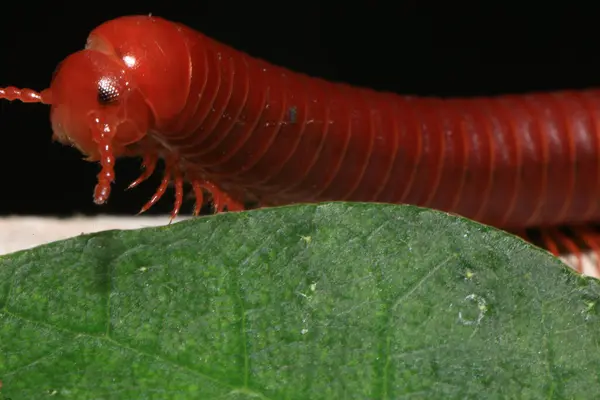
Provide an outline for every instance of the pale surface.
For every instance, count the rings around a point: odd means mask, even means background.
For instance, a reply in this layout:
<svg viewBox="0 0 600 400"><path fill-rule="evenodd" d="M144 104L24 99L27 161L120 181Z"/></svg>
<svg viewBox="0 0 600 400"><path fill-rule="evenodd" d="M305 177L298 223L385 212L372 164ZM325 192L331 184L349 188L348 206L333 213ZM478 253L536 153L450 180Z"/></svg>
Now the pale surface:
<svg viewBox="0 0 600 400"><path fill-rule="evenodd" d="M36 217L8 217L0 218L0 254L6 254L58 240L65 239L85 233L90 233L115 229L126 230L165 225L169 223L170 216L149 217L142 216L132 217L117 217L111 216L89 217L78 217L65 219ZM173 223L186 219L181 217Z"/></svg>
<svg viewBox="0 0 600 400"><path fill-rule="evenodd" d="M82 234L115 229L125 230L164 225L169 223L169 215L150 217L141 216L127 217L101 216L97 217L78 217L65 219L33 217L8 217L0 218L0 255L10 253L48 243L54 241L68 238ZM595 257L587 256L584 265L584 274L600 278L600 274L594 266ZM566 257L565 261L571 265L576 263L574 257ZM189 217L179 217L174 223L184 220Z"/></svg>

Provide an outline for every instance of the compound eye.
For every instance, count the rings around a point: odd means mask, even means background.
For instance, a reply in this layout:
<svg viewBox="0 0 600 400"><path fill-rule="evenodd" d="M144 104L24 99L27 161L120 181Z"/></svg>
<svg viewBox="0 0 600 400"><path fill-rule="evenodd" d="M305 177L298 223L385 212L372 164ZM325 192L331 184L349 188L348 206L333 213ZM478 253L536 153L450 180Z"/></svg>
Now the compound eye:
<svg viewBox="0 0 600 400"><path fill-rule="evenodd" d="M98 83L98 102L102 105L108 105L114 103L118 100L119 95L119 91L116 85L114 80L109 78L101 78Z"/></svg>

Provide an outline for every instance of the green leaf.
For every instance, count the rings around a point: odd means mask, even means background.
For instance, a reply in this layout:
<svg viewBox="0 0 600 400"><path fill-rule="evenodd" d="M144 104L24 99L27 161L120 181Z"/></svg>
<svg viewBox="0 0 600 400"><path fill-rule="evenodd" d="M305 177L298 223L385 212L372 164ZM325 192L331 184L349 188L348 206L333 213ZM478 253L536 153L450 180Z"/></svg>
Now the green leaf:
<svg viewBox="0 0 600 400"><path fill-rule="evenodd" d="M598 280L577 275L557 259L511 235L461 218L410 206L334 203L276 208L212 216L163 227L132 231L110 231L67 240L0 258L0 399L189 399L448 399L485 398L572 399L595 398L600 391L600 328Z"/></svg>

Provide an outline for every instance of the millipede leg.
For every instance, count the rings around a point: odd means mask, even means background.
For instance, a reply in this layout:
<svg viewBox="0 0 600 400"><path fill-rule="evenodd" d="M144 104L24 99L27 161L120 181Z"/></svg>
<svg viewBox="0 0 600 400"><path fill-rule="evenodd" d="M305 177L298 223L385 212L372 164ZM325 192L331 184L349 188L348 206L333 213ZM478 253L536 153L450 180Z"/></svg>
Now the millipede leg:
<svg viewBox="0 0 600 400"><path fill-rule="evenodd" d="M141 183L146 180L154 173L158 159L157 155L153 153L149 153L144 155L143 159L142 164L143 171L138 178L129 185L127 189L131 189L137 186Z"/></svg>
<svg viewBox="0 0 600 400"><path fill-rule="evenodd" d="M242 211L245 209L244 205L238 201L234 200L227 194L213 184L207 181L206 181L201 184L210 192L213 198L213 204L215 212L222 212L227 206L227 211L231 212Z"/></svg>
<svg viewBox="0 0 600 400"><path fill-rule="evenodd" d="M600 277L600 234L592 229L590 228L583 228L577 231L577 235L589 248L593 254L593 264L594 262L593 276Z"/></svg>
<svg viewBox="0 0 600 400"><path fill-rule="evenodd" d="M198 181L193 181L192 183L192 187L195 197L195 204L194 208L193 213L194 216L198 216L200 213L202 206L204 202L204 195L201 183Z"/></svg>
<svg viewBox="0 0 600 400"><path fill-rule="evenodd" d="M175 202L174 207L171 213L171 217L170 221L172 222L177 216L180 210L183 203L183 177L178 163L174 162L173 164L173 176L175 187Z"/></svg>
<svg viewBox="0 0 600 400"><path fill-rule="evenodd" d="M552 254L556 257L560 257L560 252L557 244L554 240L549 233L544 230L543 229L540 233L543 246L546 249Z"/></svg>
<svg viewBox="0 0 600 400"><path fill-rule="evenodd" d="M223 194L223 199L222 197L223 205L224 206L226 206L228 211L231 212L235 212L242 211L246 210L244 204L238 201L232 199L229 195L225 194Z"/></svg>
<svg viewBox="0 0 600 400"><path fill-rule="evenodd" d="M138 214L141 214L149 209L163 196L167 189L170 181L171 174L171 170L172 166L170 162L166 162L164 175L161 183L155 193L152 197L142 208Z"/></svg>
<svg viewBox="0 0 600 400"><path fill-rule="evenodd" d="M573 254L577 261L577 263L574 268L578 273L582 273L584 268L583 265L583 256L579 247L569 236L563 233L558 230L555 230L555 234L558 239L571 254Z"/></svg>

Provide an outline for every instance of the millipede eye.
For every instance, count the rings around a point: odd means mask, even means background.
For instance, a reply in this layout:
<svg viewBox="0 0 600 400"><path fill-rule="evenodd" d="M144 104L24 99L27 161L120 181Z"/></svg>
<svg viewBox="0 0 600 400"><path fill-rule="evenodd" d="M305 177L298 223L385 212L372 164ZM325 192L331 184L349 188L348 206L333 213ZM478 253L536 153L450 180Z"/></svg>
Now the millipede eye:
<svg viewBox="0 0 600 400"><path fill-rule="evenodd" d="M116 86L113 80L108 78L101 78L98 83L98 102L103 105L107 105L113 103L117 101L119 96L119 91Z"/></svg>

